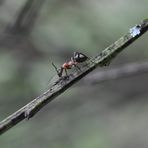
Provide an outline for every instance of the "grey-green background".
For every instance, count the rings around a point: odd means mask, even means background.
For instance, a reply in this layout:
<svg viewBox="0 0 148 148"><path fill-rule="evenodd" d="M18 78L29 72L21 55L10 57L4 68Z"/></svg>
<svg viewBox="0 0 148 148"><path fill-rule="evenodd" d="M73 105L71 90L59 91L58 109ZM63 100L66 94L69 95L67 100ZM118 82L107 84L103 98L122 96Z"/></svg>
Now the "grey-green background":
<svg viewBox="0 0 148 148"><path fill-rule="evenodd" d="M26 29L17 27L16 22L23 8L26 4L27 0L0 0L0 121L9 115L14 112L45 91L48 87L50 79L56 74L51 64L52 60L58 66L71 57L73 51L77 50L85 53L90 57L94 56L127 32L132 27L143 19L148 17L148 0L53 0L35 0L33 7L29 10L31 15L34 11L39 13L33 16L27 14L20 26L26 26ZM73 86L45 107L33 118L28 121L25 120L18 124L0 137L0 147L5 148L58 148L148 148L148 76L145 72L144 74L122 79L112 80L97 84L91 84L87 83L87 79L81 81ZM118 66L121 67L126 63L147 61L148 56L148 34L145 34L139 39L120 54L111 64L108 69ZM98 68L94 73L100 72L103 68ZM27 18L31 18L29 23L25 25ZM36 6L36 3L40 1L44 2Z"/></svg>

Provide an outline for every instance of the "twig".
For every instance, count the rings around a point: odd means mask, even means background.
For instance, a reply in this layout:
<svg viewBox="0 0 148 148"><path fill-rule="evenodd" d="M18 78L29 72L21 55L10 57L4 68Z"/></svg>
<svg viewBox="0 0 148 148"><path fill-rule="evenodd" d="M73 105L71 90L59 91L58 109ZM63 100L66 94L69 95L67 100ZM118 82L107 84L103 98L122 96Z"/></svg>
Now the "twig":
<svg viewBox="0 0 148 148"><path fill-rule="evenodd" d="M118 67L110 69L108 69L101 71L95 73L90 76L89 76L84 79L84 83L90 85L88 84L92 85L90 84L96 84L110 80L114 80L124 78L133 76L142 74L147 73L148 73L148 62L143 62L141 63L134 63L128 64Z"/></svg>
<svg viewBox="0 0 148 148"><path fill-rule="evenodd" d="M20 33L30 33L32 28L33 28L33 26L35 22L39 12L44 2L44 0L27 0L26 2L20 11L16 19L16 20L12 26L10 26L10 30L14 33L19 33L20 36Z"/></svg>
<svg viewBox="0 0 148 148"><path fill-rule="evenodd" d="M132 28L131 28L129 32L114 43L101 52L100 54L95 57L91 59L87 62L87 65L83 65L81 68L81 71L76 72L70 75L69 76L68 78L64 77L54 82L50 88L44 93L29 103L25 106L8 117L2 121L0 123L0 134L1 134L5 132L12 127L22 120L26 118L28 118L28 119L34 116L41 108L63 92L86 75L93 70L98 66L103 66L108 65L115 56L125 48L133 42L142 35L148 30L148 19L147 19L143 21L138 25L137 25Z"/></svg>

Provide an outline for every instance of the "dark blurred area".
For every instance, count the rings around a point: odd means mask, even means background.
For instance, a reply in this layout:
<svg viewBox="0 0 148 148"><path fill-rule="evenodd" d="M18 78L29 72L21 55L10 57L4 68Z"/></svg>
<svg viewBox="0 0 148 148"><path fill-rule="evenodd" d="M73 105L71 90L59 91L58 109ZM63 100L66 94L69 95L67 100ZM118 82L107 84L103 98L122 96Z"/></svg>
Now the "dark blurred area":
<svg viewBox="0 0 148 148"><path fill-rule="evenodd" d="M148 0L103 0L46 0L0 0L0 120L2 120L23 106L48 89L50 80L56 73L50 62L53 62L59 66L73 55L74 50L80 51L91 57L96 55L120 37L129 31L135 24L148 17ZM46 147L55 148L138 148L148 148L148 119L147 115L148 111L148 90L147 86L148 82L148 71L144 71L129 77L124 77L109 79L97 83L97 78L95 78L95 82L91 83L91 78L103 70L111 70L115 67L120 67L133 63L140 63L147 61L148 55L147 44L148 38L148 34L145 34L133 44L125 50L113 61L109 67L103 68L99 68L75 85L45 107L33 118L28 121L24 121L20 123L0 137L0 147L5 148L27 148L25 147L34 148Z"/></svg>

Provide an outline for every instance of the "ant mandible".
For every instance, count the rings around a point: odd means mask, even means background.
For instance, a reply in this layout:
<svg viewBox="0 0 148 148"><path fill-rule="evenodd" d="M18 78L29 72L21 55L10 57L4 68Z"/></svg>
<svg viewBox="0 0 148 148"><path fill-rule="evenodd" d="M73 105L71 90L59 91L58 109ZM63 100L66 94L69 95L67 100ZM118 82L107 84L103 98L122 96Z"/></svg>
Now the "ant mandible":
<svg viewBox="0 0 148 148"><path fill-rule="evenodd" d="M73 57L71 57L71 60L67 62L66 62L62 65L60 69L57 69L57 68L54 64L53 62L52 64L56 71L59 77L61 78L63 73L63 69L65 72L66 76L68 76L67 71L67 69L72 69L70 68L75 67L79 70L82 70L78 67L78 63L80 63L84 62L89 59L87 56L82 53L78 52L74 52Z"/></svg>

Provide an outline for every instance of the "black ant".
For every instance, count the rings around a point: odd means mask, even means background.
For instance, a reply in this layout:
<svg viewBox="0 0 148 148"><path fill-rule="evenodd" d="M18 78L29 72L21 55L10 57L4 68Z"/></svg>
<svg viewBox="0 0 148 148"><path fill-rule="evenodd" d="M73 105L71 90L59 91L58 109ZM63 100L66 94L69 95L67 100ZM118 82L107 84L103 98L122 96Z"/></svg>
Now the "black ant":
<svg viewBox="0 0 148 148"><path fill-rule="evenodd" d="M61 79L63 72L64 69L65 71L66 76L68 76L67 71L67 69L71 69L72 67L76 67L77 69L81 71L81 70L78 66L78 64L84 62L89 59L87 56L82 53L78 52L74 52L73 57L71 57L71 60L67 62L66 62L62 65L60 69L56 69L58 68L53 64L55 63L52 63L53 66L57 72L58 75Z"/></svg>

